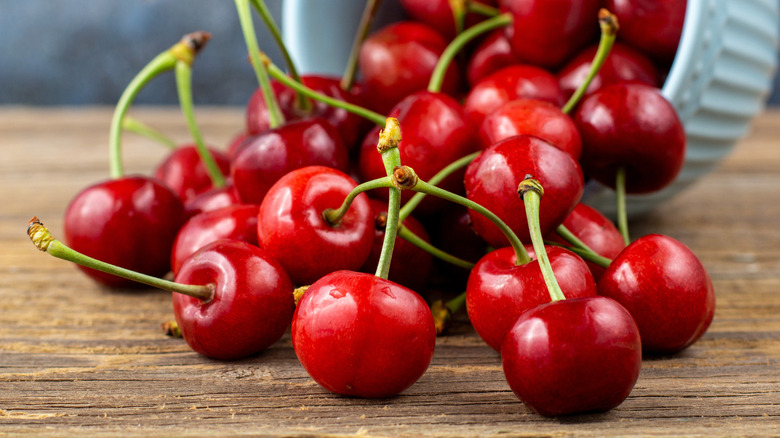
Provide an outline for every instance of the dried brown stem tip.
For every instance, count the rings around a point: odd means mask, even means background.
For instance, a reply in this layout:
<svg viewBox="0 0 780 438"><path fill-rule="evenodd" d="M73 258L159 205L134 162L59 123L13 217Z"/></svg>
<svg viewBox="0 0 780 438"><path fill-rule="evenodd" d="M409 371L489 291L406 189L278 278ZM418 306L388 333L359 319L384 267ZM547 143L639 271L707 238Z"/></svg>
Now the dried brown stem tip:
<svg viewBox="0 0 780 438"><path fill-rule="evenodd" d="M303 286L296 288L293 292L295 305L297 306L299 302L303 296L310 286L311 285L305 285L307 286Z"/></svg>
<svg viewBox="0 0 780 438"><path fill-rule="evenodd" d="M163 323L161 325L163 331L166 336L177 338L181 338L182 334L181 330L179 326L175 320L171 320Z"/></svg>
<svg viewBox="0 0 780 438"><path fill-rule="evenodd" d="M442 300L438 300L433 302L431 306L431 310L434 320L434 324L437 336L442 334L446 331L448 327L452 317L452 313Z"/></svg>
<svg viewBox="0 0 780 438"><path fill-rule="evenodd" d="M416 185L418 181L418 177L415 172L411 167L406 166L398 166L393 169L392 182L395 187L401 190L405 190L412 189Z"/></svg>
<svg viewBox="0 0 780 438"><path fill-rule="evenodd" d="M519 184L517 192L522 200L526 192L532 191L536 192L541 199L544 193L543 187L539 181L535 179L530 175L526 175L524 180Z"/></svg>
<svg viewBox="0 0 780 438"><path fill-rule="evenodd" d="M196 55L202 49L211 38L211 33L203 31L197 31L186 35L182 38L181 42L192 50Z"/></svg>
<svg viewBox="0 0 780 438"><path fill-rule="evenodd" d="M380 131L379 136L379 140L377 146L377 150L381 153L393 148L397 148L401 140L401 132L400 125L397 119L389 116L386 120L385 128Z"/></svg>
<svg viewBox="0 0 780 438"><path fill-rule="evenodd" d="M617 33L619 29L619 25L617 17L608 10L604 8L601 8L598 13L598 18L600 27L602 32L606 34L613 35Z"/></svg>
<svg viewBox="0 0 780 438"><path fill-rule="evenodd" d="M37 217L32 217L28 223L27 234L35 246L40 250L46 252L51 241L55 240L49 231Z"/></svg>
<svg viewBox="0 0 780 438"><path fill-rule="evenodd" d="M379 231L383 231L386 229L387 221L387 212L380 212L375 218L375 229Z"/></svg>

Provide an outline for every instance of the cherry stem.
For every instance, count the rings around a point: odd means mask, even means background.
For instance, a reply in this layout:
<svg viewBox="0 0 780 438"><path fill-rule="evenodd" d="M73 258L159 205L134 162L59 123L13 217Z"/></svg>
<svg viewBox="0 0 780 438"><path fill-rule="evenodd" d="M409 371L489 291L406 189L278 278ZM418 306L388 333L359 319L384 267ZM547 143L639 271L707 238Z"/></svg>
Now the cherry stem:
<svg viewBox="0 0 780 438"><path fill-rule="evenodd" d="M521 182L518 188L518 193L520 197L524 202L530 235L535 253L546 285L552 301L563 300L566 298L561 290L553 271L546 251L539 221L539 209L541 198L543 194L543 188L540 182L529 175Z"/></svg>
<svg viewBox="0 0 780 438"><path fill-rule="evenodd" d="M625 245L631 244L628 228L626 197L626 171L625 167L619 167L616 173L616 177L615 192L616 190L617 227L624 240Z"/></svg>
<svg viewBox="0 0 780 438"><path fill-rule="evenodd" d="M396 178L395 169L400 168L401 162L398 146L401 140L401 131L399 122L396 118L388 117L385 123L385 127L380 131L377 146L377 150L380 154L388 176L394 184L389 190L389 196L386 223L384 237L377 268L375 275L384 279L388 279L393 250L399 227L399 218L401 199L401 190L404 186Z"/></svg>
<svg viewBox="0 0 780 438"><path fill-rule="evenodd" d="M506 26L512 23L513 19L511 13L504 13L481 22L465 30L453 39L441 54L432 74L428 85L427 90L431 92L440 92L448 68L454 58L467 44L478 36L484 33L497 28Z"/></svg>
<svg viewBox="0 0 780 438"><path fill-rule="evenodd" d="M475 0L467 0L467 6L468 12L472 12L483 16L492 17L496 16L500 14L500 10L496 8L490 6L479 2Z"/></svg>
<svg viewBox="0 0 780 438"><path fill-rule="evenodd" d="M448 0L449 5L453 15L454 24L455 24L456 35L462 33L465 27L465 21L466 13L468 12L466 2L469 0Z"/></svg>
<svg viewBox="0 0 780 438"><path fill-rule="evenodd" d="M367 191L376 189L393 187L392 179L389 177L383 177L359 184L349 192L339 208L335 209L329 208L324 210L321 214L323 218L329 225L334 227L338 225L351 206L352 203L358 195Z"/></svg>
<svg viewBox="0 0 780 438"><path fill-rule="evenodd" d="M290 74L297 82L302 82L301 77L283 40L280 29L263 0L251 0L252 4L255 8L263 20L276 43L284 59ZM311 101L304 95L298 92L297 96L298 100L298 108L305 113L309 112L312 108Z"/></svg>
<svg viewBox="0 0 780 438"><path fill-rule="evenodd" d="M215 159L207 147L204 141L194 115L194 106L192 92L192 71L190 63L181 60L176 63L176 80L180 106L187 123L190 132L195 142L196 149L205 167L214 187L219 188L224 187L226 183L225 178Z"/></svg>
<svg viewBox="0 0 780 438"><path fill-rule="evenodd" d="M275 65L273 64L267 56L263 55L263 59L270 75L275 79L286 86L304 94L309 97L333 107L340 108L364 118L380 126L385 126L385 116L367 109L363 107L339 100L318 92L289 77Z"/></svg>
<svg viewBox="0 0 780 438"><path fill-rule="evenodd" d="M275 94L272 89L266 64L262 59L251 15L250 0L234 0L239 17L240 23L252 66L254 70L266 104L269 112L269 128L274 129L285 123L285 119L277 102Z"/></svg>
<svg viewBox="0 0 780 438"><path fill-rule="evenodd" d="M476 159L482 151L478 151L463 157L449 164L443 168L428 180L429 184L437 186L447 177L456 171L470 164L475 159ZM421 192L418 192L408 201L403 206L400 213L400 221L403 222L414 210L421 202L425 198L426 194Z"/></svg>
<svg viewBox="0 0 780 438"><path fill-rule="evenodd" d="M148 125L133 117L126 115L122 122L122 129L145 137L155 141L172 150L176 149L177 145L172 139L160 131Z"/></svg>
<svg viewBox="0 0 780 438"><path fill-rule="evenodd" d="M401 224L398 230L398 236L427 252L433 256L453 265L469 270L473 268L474 264L450 254L434 246L423 239Z"/></svg>
<svg viewBox="0 0 780 438"><path fill-rule="evenodd" d="M413 186L409 188L415 191L424 193L442 198L454 203L456 203L483 215L497 226L505 236L514 250L517 259L516 264L519 266L530 262L531 259L521 241L508 225L491 211L479 204L473 201L461 196L440 188L418 179ZM412 169L405 166L401 166L406 168L413 173Z"/></svg>
<svg viewBox="0 0 780 438"><path fill-rule="evenodd" d="M582 250L596 254L596 252L581 240L564 225L560 224L556 230L557 234L573 246L582 249Z"/></svg>
<svg viewBox="0 0 780 438"><path fill-rule="evenodd" d="M179 59L187 59L191 61L210 38L210 34L206 32L195 32L186 35L177 43L155 57L137 73L122 93L115 108L111 121L109 137L110 176L114 179L124 177L124 170L121 157L121 140L123 129L123 121L129 108L137 95L147 83L160 74L166 71L172 70Z"/></svg>
<svg viewBox="0 0 780 438"><path fill-rule="evenodd" d="M340 81L340 88L345 91L350 92L355 82L360 49L365 39L370 31L371 25L383 0L367 0L362 16L357 29L350 52L345 70Z"/></svg>
<svg viewBox="0 0 780 438"><path fill-rule="evenodd" d="M461 309L465 303L466 299L466 292L463 292L445 303L443 300L436 300L431 305L431 310L433 317L437 335L440 335L445 332L448 328L453 315Z"/></svg>
<svg viewBox="0 0 780 438"><path fill-rule="evenodd" d="M585 79L579 86L562 108L562 112L569 114L583 97L587 89L592 81L598 73L609 54L615 42L619 27L617 17L606 9L603 8L599 10L598 17L601 33L600 39L596 54L591 62L589 71Z"/></svg>
<svg viewBox="0 0 780 438"><path fill-rule="evenodd" d="M606 257L600 255L589 249L582 248L575 246L569 246L561 244L557 242L552 242L546 241L545 244L549 245L558 246L566 249L578 255L585 260L592 262L600 266L605 268L610 265L612 260Z"/></svg>
<svg viewBox="0 0 780 438"><path fill-rule="evenodd" d="M87 256L70 248L52 236L50 232L37 217L33 217L28 224L27 234L33 243L38 249L58 258L78 264L86 267L165 290L182 294L196 298L206 302L212 299L214 292L214 285L192 285L177 283L140 273L113 265Z"/></svg>

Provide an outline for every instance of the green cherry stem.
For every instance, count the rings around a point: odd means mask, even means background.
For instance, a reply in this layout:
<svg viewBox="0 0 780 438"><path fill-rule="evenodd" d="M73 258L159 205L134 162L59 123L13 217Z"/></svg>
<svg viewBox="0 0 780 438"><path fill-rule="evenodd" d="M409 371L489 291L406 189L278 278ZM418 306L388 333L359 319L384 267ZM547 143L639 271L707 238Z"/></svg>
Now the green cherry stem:
<svg viewBox="0 0 780 438"><path fill-rule="evenodd" d="M468 12L471 12L488 17L492 17L496 16L500 14L500 10L475 0L467 0L467 6Z"/></svg>
<svg viewBox="0 0 780 438"><path fill-rule="evenodd" d="M450 254L432 245L402 225L399 225L398 236L441 260L459 267L469 270L473 268L474 264Z"/></svg>
<svg viewBox="0 0 780 438"><path fill-rule="evenodd" d="M214 285L190 285L177 283L129 270L89 257L70 248L52 236L50 232L37 217L33 217L28 224L27 233L32 242L38 249L55 257L97 270L168 291L184 294L207 302L212 299L214 291Z"/></svg>
<svg viewBox="0 0 780 438"><path fill-rule="evenodd" d="M552 301L562 300L566 299L560 287L554 274L545 248L539 220L539 206L543 193L543 189L538 180L534 179L530 176L527 176L520 184L518 188L518 193L520 197L524 202L532 244L549 293Z"/></svg>
<svg viewBox="0 0 780 438"><path fill-rule="evenodd" d="M556 230L557 234L573 246L581 249L595 253L589 246L582 241L564 225L560 224Z"/></svg>
<svg viewBox="0 0 780 438"><path fill-rule="evenodd" d="M452 11L454 23L455 25L456 35L462 33L465 27L465 18L468 11L466 3L469 0L448 0L451 11Z"/></svg>
<svg viewBox="0 0 780 438"><path fill-rule="evenodd" d="M194 115L194 106L192 94L192 73L191 64L181 60L176 62L176 81L181 110L186 119L189 130L195 142L196 149L205 167L214 187L219 188L224 187L226 182L223 174L212 154L208 149L204 141Z"/></svg>
<svg viewBox="0 0 780 438"><path fill-rule="evenodd" d="M628 228L625 181L626 179L626 170L624 166L617 169L616 176L616 183L615 187L616 193L617 221L617 227L623 238L626 245L631 244Z"/></svg>
<svg viewBox="0 0 780 438"><path fill-rule="evenodd" d="M562 108L562 112L567 114L571 112L584 95L588 87L594 78L598 73L609 54L615 42L619 27L617 17L606 9L603 8L599 10L598 17L601 34L599 43L596 54L591 62L589 71L585 79L575 91Z"/></svg>
<svg viewBox="0 0 780 438"><path fill-rule="evenodd" d="M366 4L361 17L352 45L345 70L340 81L340 88L345 91L350 91L354 85L356 76L360 49L365 39L370 31L371 25L383 0L367 0Z"/></svg>
<svg viewBox="0 0 780 438"><path fill-rule="evenodd" d="M280 29L263 0L251 0L252 4L258 12L275 41L285 61L291 77L297 81L302 82L301 77L283 40ZM311 103L305 95L297 93L298 103L298 108L305 113L309 112L312 108Z"/></svg>
<svg viewBox="0 0 780 438"><path fill-rule="evenodd" d="M497 28L506 26L512 23L513 19L510 13L505 13L481 22L465 30L453 39L441 54L432 74L428 85L427 90L431 92L440 92L447 69L455 57L467 44L478 36L484 33Z"/></svg>
<svg viewBox="0 0 780 438"><path fill-rule="evenodd" d="M475 211L484 216L492 222L499 228L509 241L515 253L517 266L529 263L531 259L522 243L517 236L505 222L488 209L473 201L461 196L440 188L418 179L415 174L415 180L408 188L418 192L439 197L458 204ZM414 173L414 171L406 166L400 166L406 169L406 173ZM396 177L402 174L397 169L393 176Z"/></svg>
<svg viewBox="0 0 780 438"><path fill-rule="evenodd" d="M122 125L122 130L134 133L150 139L159 143L171 150L176 149L177 145L172 139L160 131L148 125L133 117L127 115L123 118Z"/></svg>
<svg viewBox="0 0 780 438"><path fill-rule="evenodd" d="M545 241L545 244L549 245L558 246L566 249L578 255L584 259L584 260L592 262L600 266L605 268L610 265L612 260L606 257L600 255L591 250L575 246L571 246L563 245L557 242Z"/></svg>
<svg viewBox="0 0 780 438"><path fill-rule="evenodd" d="M123 129L123 121L130 106L137 95L149 81L164 72L174 69L178 59L188 59L192 60L199 51L207 42L211 38L209 33L200 31L185 35L178 43L155 57L139 71L124 90L118 101L113 114L110 127L109 144L110 176L114 179L120 178L124 175L124 171L121 156L121 140Z"/></svg>
<svg viewBox="0 0 780 438"><path fill-rule="evenodd" d="M384 279L388 278L394 246L399 226L399 216L401 200L401 190L404 186L395 176L394 169L399 168L401 164L400 154L398 150L398 145L401 140L401 131L399 122L396 118L388 117L385 123L385 127L380 131L377 146L377 150L380 154L388 176L395 185L389 188L389 196L386 223L384 237L377 268L375 275Z"/></svg>
<svg viewBox="0 0 780 438"><path fill-rule="evenodd" d="M329 208L324 210L321 214L324 220L331 226L337 226L340 222L351 206L352 203L358 195L367 191L382 188L388 188L393 187L392 177L383 177L359 184L348 193L340 207L336 209Z"/></svg>
<svg viewBox="0 0 780 438"><path fill-rule="evenodd" d="M248 50L251 63L256 75L258 82L263 94L266 105L269 111L269 127L273 129L285 124L285 119L281 111L270 83L269 74L262 59L251 15L250 0L235 0L236 7L245 42Z"/></svg>

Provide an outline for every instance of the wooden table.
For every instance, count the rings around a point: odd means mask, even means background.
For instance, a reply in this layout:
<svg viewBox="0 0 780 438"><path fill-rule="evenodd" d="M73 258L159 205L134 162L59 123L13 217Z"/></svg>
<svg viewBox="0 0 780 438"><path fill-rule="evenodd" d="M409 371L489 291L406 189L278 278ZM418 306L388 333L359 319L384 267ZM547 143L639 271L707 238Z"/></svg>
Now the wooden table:
<svg viewBox="0 0 780 438"><path fill-rule="evenodd" d="M327 393L309 378L297 361L288 335L263 355L236 362L218 362L194 354L181 339L165 337L159 325L172 317L169 293L151 290L121 292L102 290L69 264L38 252L25 236L28 218L37 214L56 235L61 235L64 207L79 190L108 176L107 140L111 108L63 109L0 108L0 180L2 184L0 229L0 434L66 435L85 433L108 435L194 435L241 434L299 436L326 435L430 436L543 435L780 435L780 145L780 111L758 117L751 133L719 169L654 213L630 225L634 237L651 232L667 233L690 246L709 270L717 293L718 307L712 327L696 345L676 356L644 361L641 375L630 397L620 407L603 414L550 419L533 414L511 393L504 379L498 354L483 344L466 323L457 324L452 335L440 338L429 372L400 396L385 401L344 398ZM208 141L222 146L242 127L242 109L202 108L196 113ZM165 153L161 147L128 133L123 146L127 172L149 172ZM177 109L140 108L132 113L182 141L187 139L186 126Z"/></svg>

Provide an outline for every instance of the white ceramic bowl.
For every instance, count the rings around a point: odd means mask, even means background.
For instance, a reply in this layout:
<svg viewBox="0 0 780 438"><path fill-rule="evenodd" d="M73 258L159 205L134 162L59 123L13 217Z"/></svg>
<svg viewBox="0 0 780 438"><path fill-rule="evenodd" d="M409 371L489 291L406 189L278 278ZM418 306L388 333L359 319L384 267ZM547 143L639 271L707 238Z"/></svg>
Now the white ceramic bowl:
<svg viewBox="0 0 780 438"><path fill-rule="evenodd" d="M685 22L678 51L662 91L664 95L676 108L684 124L687 137L686 163L676 181L662 191L647 195L630 195L627 200L629 216L644 214L683 190L703 175L714 169L748 131L752 119L762 111L772 85L777 62L780 6L778 0L688 0ZM286 0L283 5L282 26L285 40L298 67L302 72L341 75L346 64L349 49L363 9L364 0ZM596 207L609 216L614 216L615 208L614 191L592 181L587 187L583 201ZM397 19L402 15L396 1L384 1L378 25Z"/></svg>

